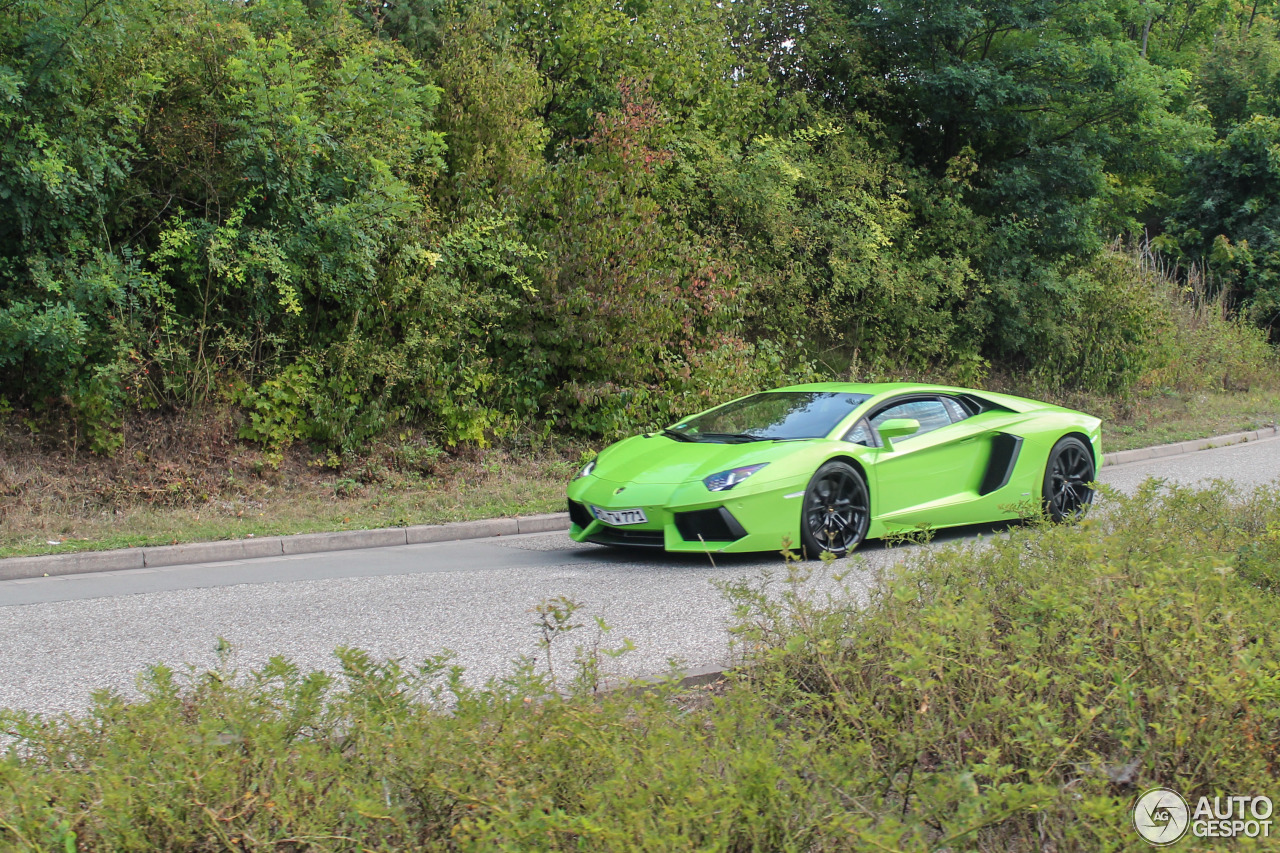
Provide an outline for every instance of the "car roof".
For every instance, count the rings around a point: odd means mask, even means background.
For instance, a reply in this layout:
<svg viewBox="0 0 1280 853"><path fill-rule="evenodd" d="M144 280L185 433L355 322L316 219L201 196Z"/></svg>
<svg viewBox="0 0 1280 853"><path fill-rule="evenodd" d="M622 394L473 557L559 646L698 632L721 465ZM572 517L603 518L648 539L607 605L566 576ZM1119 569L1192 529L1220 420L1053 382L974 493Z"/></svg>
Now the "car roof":
<svg viewBox="0 0 1280 853"><path fill-rule="evenodd" d="M858 383L852 382L819 382L793 385L774 389L776 391L819 391L866 394L874 397L897 392L914 390L923 392L948 393L960 393L966 390L957 388L913 382Z"/></svg>
<svg viewBox="0 0 1280 853"><path fill-rule="evenodd" d="M859 383L851 382L820 382L793 385L779 388L772 391L815 391L864 394L869 395L868 405L878 405L887 398L903 393L939 394L974 397L1016 412L1050 409L1065 411L1069 410L1044 402L1001 393L951 386L912 382Z"/></svg>

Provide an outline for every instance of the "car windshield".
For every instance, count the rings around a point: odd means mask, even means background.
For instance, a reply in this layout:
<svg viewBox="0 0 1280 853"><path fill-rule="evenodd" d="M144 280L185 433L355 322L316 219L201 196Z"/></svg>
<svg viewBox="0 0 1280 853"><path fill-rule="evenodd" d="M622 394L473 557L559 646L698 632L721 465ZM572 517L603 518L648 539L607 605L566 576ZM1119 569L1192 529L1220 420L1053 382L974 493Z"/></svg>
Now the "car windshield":
<svg viewBox="0 0 1280 853"><path fill-rule="evenodd" d="M859 405L869 399L870 395L853 393L818 391L763 392L680 422L667 432L675 437L701 441L739 441L803 439L825 437Z"/></svg>

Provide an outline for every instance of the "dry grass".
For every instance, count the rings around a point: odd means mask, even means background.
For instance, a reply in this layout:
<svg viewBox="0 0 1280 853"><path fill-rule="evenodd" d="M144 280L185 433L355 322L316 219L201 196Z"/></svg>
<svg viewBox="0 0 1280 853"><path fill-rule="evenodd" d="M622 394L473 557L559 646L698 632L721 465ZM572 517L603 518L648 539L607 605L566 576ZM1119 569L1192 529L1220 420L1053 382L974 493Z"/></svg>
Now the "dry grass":
<svg viewBox="0 0 1280 853"><path fill-rule="evenodd" d="M440 453L414 436L395 446L379 447L362 459L337 460L301 447L291 448L277 470L268 466L262 452L234 439L234 425L229 414L206 412L197 417L147 415L129 422L124 449L111 458L96 457L11 423L0 437L0 557L334 530L371 528L558 511L562 508L565 482L576 468L581 451L572 447L534 449L518 446Z"/></svg>
<svg viewBox="0 0 1280 853"><path fill-rule="evenodd" d="M1131 449L1262 428L1280 423L1280 389L1256 388L1250 391L1231 393L1169 394L1148 397L1126 405L1121 417L1116 417L1104 426L1104 449L1108 451Z"/></svg>

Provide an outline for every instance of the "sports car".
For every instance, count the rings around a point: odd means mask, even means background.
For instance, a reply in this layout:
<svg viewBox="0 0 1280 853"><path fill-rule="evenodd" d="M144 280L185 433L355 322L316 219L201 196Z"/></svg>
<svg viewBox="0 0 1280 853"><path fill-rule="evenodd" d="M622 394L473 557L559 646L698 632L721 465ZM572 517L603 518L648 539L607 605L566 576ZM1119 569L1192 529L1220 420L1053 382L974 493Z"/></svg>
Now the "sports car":
<svg viewBox="0 0 1280 853"><path fill-rule="evenodd" d="M745 552L797 548L811 558L826 550L841 557L867 539L925 526L937 528L1017 518L1037 503L1056 522L1076 517L1092 502L1094 473L1101 462L1101 420L1081 412L1005 394L920 383L816 383L790 386L747 396L684 419L669 428L615 442L587 464L567 487L572 539L610 545L655 547L674 552Z"/></svg>

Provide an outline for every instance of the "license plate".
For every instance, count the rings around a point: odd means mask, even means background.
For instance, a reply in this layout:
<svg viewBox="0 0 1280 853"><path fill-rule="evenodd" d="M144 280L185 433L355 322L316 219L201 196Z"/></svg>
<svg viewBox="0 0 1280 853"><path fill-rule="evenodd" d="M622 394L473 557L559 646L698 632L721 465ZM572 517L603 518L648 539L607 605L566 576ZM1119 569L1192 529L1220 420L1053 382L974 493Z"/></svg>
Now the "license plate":
<svg viewBox="0 0 1280 853"><path fill-rule="evenodd" d="M597 519L607 524L615 526L624 526L644 523L648 520L643 510L638 508L619 510L608 510L593 506L591 507Z"/></svg>

